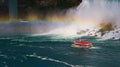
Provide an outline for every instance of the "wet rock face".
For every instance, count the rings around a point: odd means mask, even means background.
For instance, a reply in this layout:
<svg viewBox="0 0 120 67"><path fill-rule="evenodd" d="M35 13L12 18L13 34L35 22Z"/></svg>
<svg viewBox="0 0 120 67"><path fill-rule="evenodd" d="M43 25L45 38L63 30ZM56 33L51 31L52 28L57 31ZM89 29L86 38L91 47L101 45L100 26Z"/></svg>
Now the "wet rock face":
<svg viewBox="0 0 120 67"><path fill-rule="evenodd" d="M18 0L18 9L19 13L18 11L19 14L18 14L20 18L26 18L24 17L28 15L29 14L34 14L34 15L38 14L36 15L41 14L40 16L44 17L46 14L50 14L58 12L56 13L58 13L62 11L63 9L64 13L67 9L74 7L76 7L83 1L81 0Z"/></svg>
<svg viewBox="0 0 120 67"><path fill-rule="evenodd" d="M62 9L67 8L73 7L79 5L81 1L79 0L37 0L38 5L41 7L45 7L48 8L46 7L51 8L61 8L59 9L64 8Z"/></svg>
<svg viewBox="0 0 120 67"><path fill-rule="evenodd" d="M57 9L55 8L60 9L65 9L77 6L83 1L81 0L18 0L18 2L20 6L21 7L26 6L27 7L28 6L32 8L46 9Z"/></svg>

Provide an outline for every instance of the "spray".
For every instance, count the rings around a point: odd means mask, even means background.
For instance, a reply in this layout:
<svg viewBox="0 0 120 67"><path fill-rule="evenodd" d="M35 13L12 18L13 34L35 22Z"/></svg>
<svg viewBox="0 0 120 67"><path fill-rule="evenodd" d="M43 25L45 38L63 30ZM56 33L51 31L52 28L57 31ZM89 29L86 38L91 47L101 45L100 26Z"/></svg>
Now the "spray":
<svg viewBox="0 0 120 67"><path fill-rule="evenodd" d="M85 23L84 27L85 26L91 26L88 24L94 25L90 28L92 29L88 28L89 29L91 30L87 31L88 35L93 35L94 33L94 36L98 36L104 39L120 39L120 12L119 14L120 10L120 4L119 0L83 0L83 2L76 8L75 8L68 10L67 15L69 17L73 19L74 19L73 22L77 19L75 18L79 18L76 20L79 20L78 24L80 24L80 26L84 24ZM95 27L98 30L94 30Z"/></svg>

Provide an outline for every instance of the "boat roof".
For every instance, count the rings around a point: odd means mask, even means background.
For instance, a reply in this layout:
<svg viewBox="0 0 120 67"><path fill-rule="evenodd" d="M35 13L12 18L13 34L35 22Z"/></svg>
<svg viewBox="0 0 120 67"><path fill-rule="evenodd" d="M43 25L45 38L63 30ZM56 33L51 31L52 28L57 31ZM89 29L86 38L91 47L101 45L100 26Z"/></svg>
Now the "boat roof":
<svg viewBox="0 0 120 67"><path fill-rule="evenodd" d="M82 41L73 42L76 44L81 45L87 45L85 46L90 45L91 45L91 42Z"/></svg>

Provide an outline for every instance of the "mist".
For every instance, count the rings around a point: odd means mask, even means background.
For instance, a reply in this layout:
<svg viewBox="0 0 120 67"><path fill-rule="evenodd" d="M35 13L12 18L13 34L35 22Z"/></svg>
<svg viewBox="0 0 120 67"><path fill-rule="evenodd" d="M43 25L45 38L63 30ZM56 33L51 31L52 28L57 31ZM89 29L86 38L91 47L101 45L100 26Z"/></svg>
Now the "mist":
<svg viewBox="0 0 120 67"><path fill-rule="evenodd" d="M119 0L83 0L81 4L77 7L69 9L64 16L64 17L68 19L70 23L71 21L71 25L57 29L51 31L53 32L50 33L54 34L58 34L57 32L63 32L59 34L61 34L66 35L80 35L84 34L86 36L94 36L104 39L120 39L120 12L119 14L120 10L120 4Z"/></svg>

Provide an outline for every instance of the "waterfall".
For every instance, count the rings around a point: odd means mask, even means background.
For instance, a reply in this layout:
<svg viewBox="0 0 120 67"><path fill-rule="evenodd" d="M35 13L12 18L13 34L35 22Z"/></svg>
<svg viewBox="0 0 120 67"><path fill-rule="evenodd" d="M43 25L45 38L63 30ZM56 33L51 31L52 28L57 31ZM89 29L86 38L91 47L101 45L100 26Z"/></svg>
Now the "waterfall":
<svg viewBox="0 0 120 67"><path fill-rule="evenodd" d="M88 26L86 25L90 26L89 24L93 25L96 24L98 25L95 25L97 29L98 27L100 30L100 25L101 23L105 24L109 24L105 26L103 29L104 31L104 33L101 37L104 39L120 39L120 0L83 0L82 2L78 7L68 10L67 15L69 17L74 20L73 21L73 23L76 19L76 17L79 24L80 22L80 26L84 24L83 23L87 24L85 25ZM110 23L111 24L112 24L113 29L109 30L107 29L105 30L104 28L108 28L107 27ZM98 33L98 31L95 32Z"/></svg>
<svg viewBox="0 0 120 67"><path fill-rule="evenodd" d="M15 21L17 18L17 12L18 14L17 5L17 0L8 0L9 8L9 13L10 21Z"/></svg>

